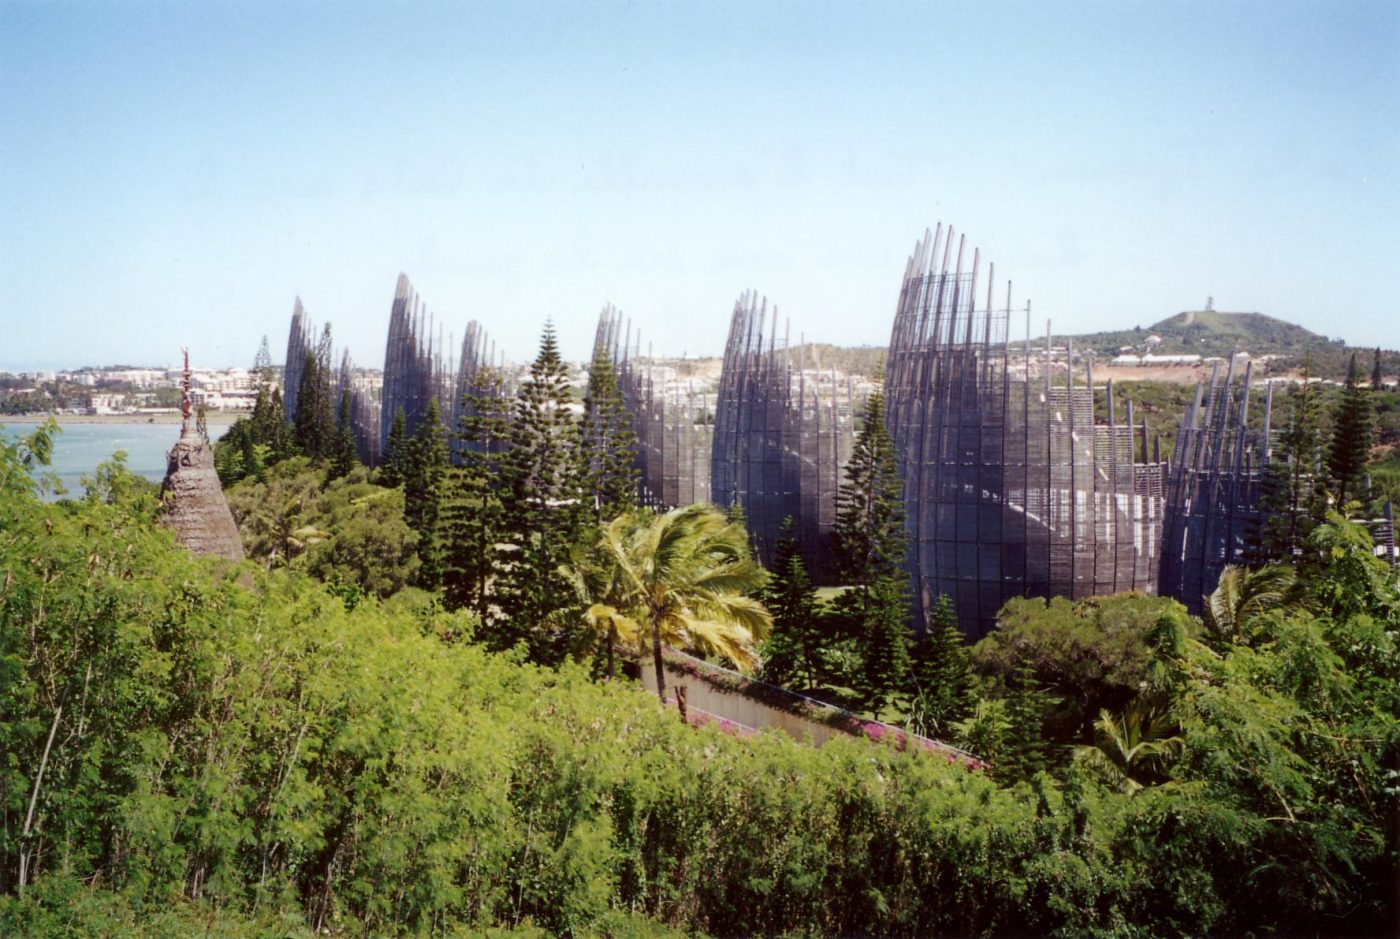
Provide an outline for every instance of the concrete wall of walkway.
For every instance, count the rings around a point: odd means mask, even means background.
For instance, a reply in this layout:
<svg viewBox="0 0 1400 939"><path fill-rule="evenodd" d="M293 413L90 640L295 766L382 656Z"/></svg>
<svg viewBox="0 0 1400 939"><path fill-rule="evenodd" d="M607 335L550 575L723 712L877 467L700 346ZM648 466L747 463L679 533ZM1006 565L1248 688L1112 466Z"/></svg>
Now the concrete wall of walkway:
<svg viewBox="0 0 1400 939"><path fill-rule="evenodd" d="M747 728L775 727L799 742L820 746L837 737L862 736L873 741L891 739L899 749L920 749L943 756L973 768L982 768L985 764L973 755L939 741L913 734L891 725L864 719L835 707L744 676L669 648L665 653L667 699L674 703L677 688L685 687L688 708ZM640 671L641 684L652 694L656 694L656 676L649 660L642 660Z"/></svg>

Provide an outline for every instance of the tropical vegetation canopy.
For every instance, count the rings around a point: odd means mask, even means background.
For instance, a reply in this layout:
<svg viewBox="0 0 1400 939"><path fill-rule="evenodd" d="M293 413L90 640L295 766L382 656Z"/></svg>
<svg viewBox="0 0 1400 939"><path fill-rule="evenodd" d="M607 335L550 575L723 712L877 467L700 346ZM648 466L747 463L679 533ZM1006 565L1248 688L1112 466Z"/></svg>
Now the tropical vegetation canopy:
<svg viewBox="0 0 1400 939"><path fill-rule="evenodd" d="M661 512L632 505L628 431L606 368L601 366L579 417L551 331L516 394L486 373L452 436L391 429L386 466L370 471L351 458L331 400L308 385L301 429L285 420L269 379L253 416L218 451L249 558L237 566L189 557L159 525L155 491L115 459L95 472L81 498L43 503L33 480L51 457L55 424L0 441L0 935L320 935L521 933L783 935L1394 933L1400 803L1400 590L1357 516L1374 511L1355 457L1373 429L1389 440L1393 396L1355 381L1331 402L1305 388L1279 405L1291 417L1273 476L1272 518L1256 532L1247 567L1229 568L1197 619L1172 600L1135 595L1008 602L993 633L967 648L949 598L925 598L928 620L911 624L897 470L875 401L843 486L837 544L848 584L815 589L791 538L769 572L752 561L741 513L694 505ZM673 645L857 712L951 741L983 757L983 769L853 736L814 748L771 731L741 736L677 720L660 650ZM662 703L619 674L655 667Z"/></svg>

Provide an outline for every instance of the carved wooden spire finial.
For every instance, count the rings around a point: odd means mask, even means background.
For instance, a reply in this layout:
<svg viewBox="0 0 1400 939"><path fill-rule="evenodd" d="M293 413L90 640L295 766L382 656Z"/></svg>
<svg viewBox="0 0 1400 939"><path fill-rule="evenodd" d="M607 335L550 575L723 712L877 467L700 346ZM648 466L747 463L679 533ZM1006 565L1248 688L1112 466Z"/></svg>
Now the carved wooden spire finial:
<svg viewBox="0 0 1400 939"><path fill-rule="evenodd" d="M181 410L183 421L187 423L191 415L192 408L190 395L192 376L189 361L188 347L182 347L184 363L183 372Z"/></svg>

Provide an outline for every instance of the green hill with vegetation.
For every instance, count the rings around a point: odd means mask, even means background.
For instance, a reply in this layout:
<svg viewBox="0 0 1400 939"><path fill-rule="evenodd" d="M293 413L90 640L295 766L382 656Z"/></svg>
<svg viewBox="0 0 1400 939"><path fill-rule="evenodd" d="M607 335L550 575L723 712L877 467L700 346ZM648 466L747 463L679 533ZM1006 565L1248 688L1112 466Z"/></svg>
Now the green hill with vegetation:
<svg viewBox="0 0 1400 939"><path fill-rule="evenodd" d="M1227 357L1234 351L1248 352L1252 356L1280 356L1267 364L1266 374L1280 374L1300 370L1306 362L1314 376L1341 381L1345 376L1351 355L1356 354L1365 374L1370 374L1375 348L1349 345L1342 339L1329 338L1292 323L1257 312L1188 311L1176 314L1151 325L1091 333L1055 335L1054 340L1059 345L1071 340L1077 350L1092 350L1101 357L1113 357L1126 350L1135 354L1151 353L1165 355L1195 354L1204 357ZM793 347L794 356L805 353L808 368L833 368L845 374L873 377L883 372L887 350L884 345L862 346L837 346L820 342ZM1382 370L1386 376L1400 375L1400 351L1382 349ZM1148 343L1153 335L1161 341Z"/></svg>
<svg viewBox="0 0 1400 939"><path fill-rule="evenodd" d="M873 377L883 373L887 351L885 345L845 347L824 343L808 343L792 347L792 355L794 363L804 363L808 369L834 369L841 374L869 377Z"/></svg>
<svg viewBox="0 0 1400 939"><path fill-rule="evenodd" d="M1138 354L1149 352L1166 355L1196 354L1206 357L1227 357L1234 351L1248 352L1251 356L1274 355L1282 357L1269 363L1270 375L1298 369L1307 361L1313 374L1326 378L1344 379L1351 354L1355 353L1365 369L1370 370L1375 349L1350 346L1342 339L1330 339L1295 324L1256 312L1186 311L1146 327L1055 337L1058 342L1072 340L1077 349L1091 349L1104 356L1114 356L1125 350ZM1388 376L1400 370L1400 352L1382 350L1382 368ZM1161 342L1148 343L1154 335Z"/></svg>

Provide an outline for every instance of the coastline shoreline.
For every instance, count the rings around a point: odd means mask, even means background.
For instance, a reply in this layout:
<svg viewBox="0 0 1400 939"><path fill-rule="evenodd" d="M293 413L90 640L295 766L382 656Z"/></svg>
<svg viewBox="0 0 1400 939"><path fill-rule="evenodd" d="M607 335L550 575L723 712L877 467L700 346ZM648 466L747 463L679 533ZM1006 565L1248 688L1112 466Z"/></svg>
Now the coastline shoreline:
<svg viewBox="0 0 1400 939"><path fill-rule="evenodd" d="M0 415L0 426L15 424L32 425L42 423L52 416L61 424L133 424L137 425L156 424L178 425L183 420L179 414L113 414L91 415L41 414L30 413L21 415ZM206 422L211 425L230 425L242 416L246 416L251 412L214 412L206 415Z"/></svg>

